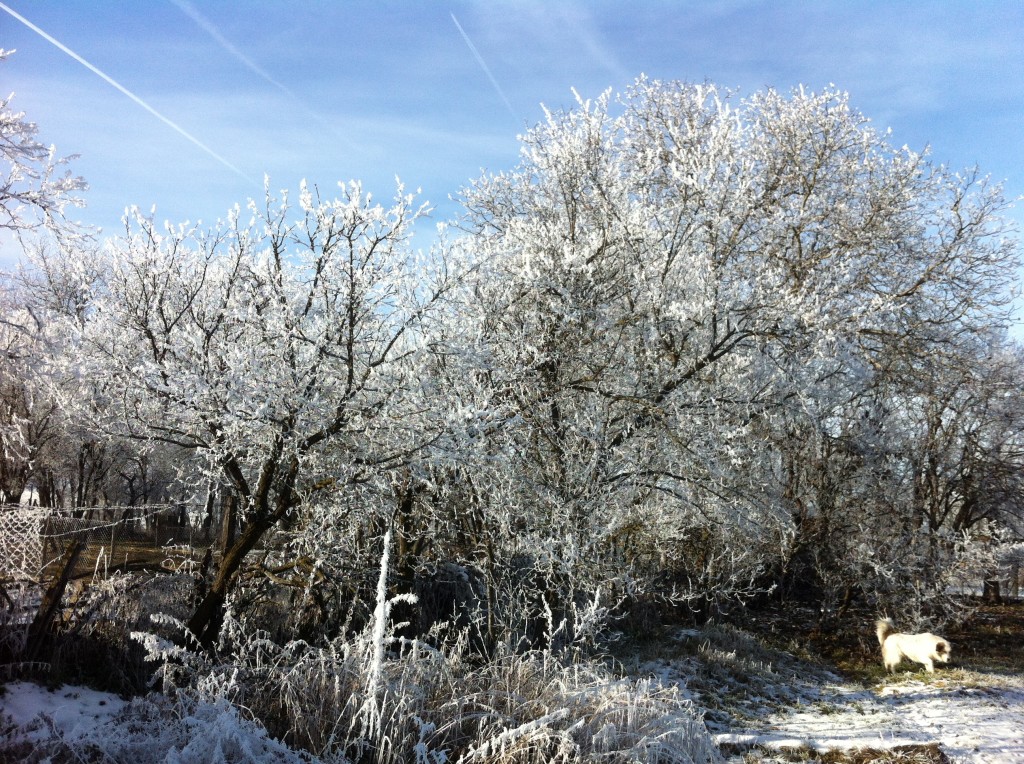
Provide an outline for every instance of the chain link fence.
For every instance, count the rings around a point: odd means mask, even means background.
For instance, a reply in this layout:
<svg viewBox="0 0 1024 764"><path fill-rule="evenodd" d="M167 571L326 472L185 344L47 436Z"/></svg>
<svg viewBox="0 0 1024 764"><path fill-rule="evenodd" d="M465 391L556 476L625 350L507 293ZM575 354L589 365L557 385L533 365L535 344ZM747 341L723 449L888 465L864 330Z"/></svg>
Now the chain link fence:
<svg viewBox="0 0 1024 764"><path fill-rule="evenodd" d="M192 525L184 507L180 505L150 505L134 507L107 507L65 510L14 505L0 507L0 579L8 581L45 581L56 572L55 567L73 541L77 541L82 546L69 577L78 578L112 571L161 567L178 569L200 558L212 541L209 529Z"/></svg>
<svg viewBox="0 0 1024 764"><path fill-rule="evenodd" d="M43 563L42 542L42 528L47 510L43 510L15 505L0 507L0 581L16 583L35 580L42 568Z"/></svg>

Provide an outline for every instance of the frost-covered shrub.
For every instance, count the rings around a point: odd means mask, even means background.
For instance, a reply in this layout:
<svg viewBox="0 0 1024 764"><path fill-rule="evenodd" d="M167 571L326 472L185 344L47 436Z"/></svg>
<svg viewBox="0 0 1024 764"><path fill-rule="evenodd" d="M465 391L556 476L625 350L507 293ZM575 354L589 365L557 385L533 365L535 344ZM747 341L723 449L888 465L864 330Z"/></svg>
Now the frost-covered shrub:
<svg viewBox="0 0 1024 764"><path fill-rule="evenodd" d="M3 601L0 605L0 665L8 664L12 661L19 661L24 657L29 625L39 605L41 594L38 586L24 581L3 584Z"/></svg>
<svg viewBox="0 0 1024 764"><path fill-rule="evenodd" d="M58 626L49 659L51 677L70 683L85 683L120 693L131 694L145 690L152 672L152 665L146 665L141 648L129 637L133 631L152 627L150 613L163 612L182 618L187 609L192 580L190 576L165 574L157 575L119 573L82 582L66 595L64 615ZM159 632L166 637L172 636L172 630L164 629Z"/></svg>
<svg viewBox="0 0 1024 764"><path fill-rule="evenodd" d="M499 643L487 658L469 649L468 630L437 625L427 642L394 637L393 606L411 601L410 596L387 597L388 551L382 560L375 610L369 626L353 637L339 637L321 646L295 640L281 647L228 612L223 625L219 659L146 634L139 634L151 658L164 660L159 677L165 691L218 707L225 702L247 709L277 737L326 761L393 762L454 762L713 761L718 754L699 713L674 685L619 679L600 661L585 659L578 640L575 649L521 651L518 643ZM590 609L575 613L576 635L586 634L604 614L596 597ZM552 622L549 645L564 624Z"/></svg>
<svg viewBox="0 0 1024 764"><path fill-rule="evenodd" d="M0 605L0 661L9 676L45 676L48 681L83 682L117 692L131 694L144 690L153 668L144 664L141 650L130 638L131 631L151 627L150 614L156 612L170 613L182 618L188 603L187 594L191 586L191 578L183 575L156 575L116 573L105 575L98 571L92 578L72 580L67 587L43 645L28 643L29 626L37 615L44 589L39 583L23 581L5 586L8 601Z"/></svg>
<svg viewBox="0 0 1024 764"><path fill-rule="evenodd" d="M223 665L201 683L209 690L216 683L266 721L275 735L328 761L426 762L714 761L717 753L698 710L672 686L663 686L654 680L618 679L603 664L571 661L547 651L519 653L506 649L482 664L467 653L465 639L454 639L438 650L415 641L396 645L375 679L362 644L341 641L323 649L296 642L273 654L266 651L246 665Z"/></svg>
<svg viewBox="0 0 1024 764"><path fill-rule="evenodd" d="M994 547L967 534L930 533L922 529L908 529L885 540L866 534L855 535L843 546L831 545L832 557L820 555L818 573L824 585L822 601L829 613L840 615L853 603L876 614L891 616L902 626L911 629L942 628L961 622L969 616L973 609L965 597L980 586L985 571L992 568ZM853 620L840 618L833 625L839 628L861 629L861 624Z"/></svg>

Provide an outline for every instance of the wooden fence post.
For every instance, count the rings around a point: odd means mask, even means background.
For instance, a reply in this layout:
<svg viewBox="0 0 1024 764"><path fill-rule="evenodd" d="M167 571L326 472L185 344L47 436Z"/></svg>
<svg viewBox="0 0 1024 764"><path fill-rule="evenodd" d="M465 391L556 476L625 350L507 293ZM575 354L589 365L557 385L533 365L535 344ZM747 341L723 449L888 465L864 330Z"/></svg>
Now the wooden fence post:
<svg viewBox="0 0 1024 764"><path fill-rule="evenodd" d="M43 522L41 545L41 558L38 570L42 571L48 562L48 555L50 543L51 523L51 517L48 512Z"/></svg>

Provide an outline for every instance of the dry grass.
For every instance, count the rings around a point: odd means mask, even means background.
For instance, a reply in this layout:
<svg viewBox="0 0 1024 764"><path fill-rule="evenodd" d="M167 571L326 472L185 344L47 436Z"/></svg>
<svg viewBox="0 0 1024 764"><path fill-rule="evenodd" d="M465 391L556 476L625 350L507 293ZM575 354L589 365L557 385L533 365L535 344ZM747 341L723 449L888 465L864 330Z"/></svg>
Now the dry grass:
<svg viewBox="0 0 1024 764"><path fill-rule="evenodd" d="M1015 600L999 605L982 605L963 626L947 635L954 645L953 665L974 671L1007 674L1024 674L1024 653L1021 649L1021 636L1024 632L1024 600Z"/></svg>
<svg viewBox="0 0 1024 764"><path fill-rule="evenodd" d="M774 750L758 748L743 755L742 761L748 764L787 764L791 763L812 764L950 764L950 760L941 750L937 744L896 746L890 749L861 748L850 751L834 750L820 752L810 748L785 748ZM727 750L722 752L728 754Z"/></svg>
<svg viewBox="0 0 1024 764"><path fill-rule="evenodd" d="M685 698L695 696L713 730L729 728L791 704L818 703L813 693L827 675L826 662L851 679L875 686L884 676L870 619L865 617L862 629L839 634L816 629L814 614L798 619L790 612L752 614L745 629L727 625L686 632L664 632L640 647L625 666L638 676L664 673L686 678L686 693L659 679L620 679L604 665L541 652L506 651L485 661L469 652L464 641L448 641L439 650L422 644L391 642L380 676L369 682L366 646L361 640L340 640L320 648L297 642L284 649L266 644L258 634L243 664L216 666L222 677L206 676L250 711L291 744L326 757L381 764L409 760L413 752L469 762L538 764L542 762L623 761L711 760L714 756L698 713ZM940 668L934 677L915 670L914 681L968 681L972 672L1024 673L1019 634L1024 633L1024 602L997 606L982 606L962 627L946 634L956 647L952 666ZM810 749L722 748L734 762L821 762L825 764L945 764L949 761L937 744L820 752ZM134 590L114 599L133 603L132 620L151 610L167 610L167 603L148 603ZM53 761L62 761L63 751L52 749ZM15 748L6 749L5 755L23 755ZM156 583L174 579L158 575ZM831 710L821 701L822 714Z"/></svg>
<svg viewBox="0 0 1024 764"><path fill-rule="evenodd" d="M663 631L658 639L645 644L638 653L630 656L624 650L617 656L630 673L663 675L683 680L687 689L705 711L705 719L710 729L719 732L742 726L784 706L813 702L818 699L820 685L832 679L825 665L797 655L753 632L730 625L714 625L701 630Z"/></svg>
<svg viewBox="0 0 1024 764"><path fill-rule="evenodd" d="M776 607L750 614L744 627L770 647L809 661L827 663L846 679L872 687L887 678L874 630L874 615L869 613L852 614L846 618L850 627L843 630L827 630L819 625L816 613L795 608ZM1014 674L1024 673L1024 653L1020 649L1020 634L1024 633L1024 599L997 605L986 604L979 601L969 603L972 613L960 626L942 633L952 642L954 650L951 663L938 669L937 676L959 669L977 672ZM917 679L929 680L922 667L905 663L900 668L914 672Z"/></svg>
<svg viewBox="0 0 1024 764"><path fill-rule="evenodd" d="M328 759L341 755L350 761L386 763L408 761L415 751L422 759L510 764L540 764L604 761L609 762L714 761L714 747L695 708L674 689L648 680L618 679L599 663L574 662L547 652L502 652L482 662L465 652L465 644L449 644L437 651L413 643L387 661L376 693L369 691L366 657L359 644L340 643L329 649L302 648L302 654L275 661L272 670L259 672L262 690L241 700L289 741Z"/></svg>
<svg viewBox="0 0 1024 764"><path fill-rule="evenodd" d="M90 579L95 573L104 576L115 570L130 571L149 570L171 572L194 565L202 555L204 549L197 547L160 545L153 540L117 540L112 550L110 545L91 540L85 546L76 563L71 578L76 579ZM49 580L59 573L56 563L63 548L51 545L48 549L50 560L41 570L40 579L44 581Z"/></svg>

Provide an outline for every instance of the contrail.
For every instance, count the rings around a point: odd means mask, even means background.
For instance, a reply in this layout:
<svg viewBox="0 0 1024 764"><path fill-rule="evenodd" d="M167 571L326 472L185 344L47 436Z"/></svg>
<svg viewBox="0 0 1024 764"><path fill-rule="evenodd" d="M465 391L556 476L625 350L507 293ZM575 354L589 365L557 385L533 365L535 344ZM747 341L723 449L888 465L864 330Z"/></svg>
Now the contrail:
<svg viewBox="0 0 1024 764"><path fill-rule="evenodd" d="M0 2L0 10L4 11L91 71L170 127L248 183L258 185L255 181L177 124L160 113L136 95L53 37L13 10L4 3Z"/></svg>
<svg viewBox="0 0 1024 764"><path fill-rule="evenodd" d="M170 0L179 10L190 18L219 44L249 69L270 84L297 100L297 96L286 86L274 78L221 34L218 28L204 16L188 0Z"/></svg>
<svg viewBox="0 0 1024 764"><path fill-rule="evenodd" d="M224 49L252 72L271 85L284 93L351 149L357 148L349 138L338 131L333 123L311 107L298 95L288 87L273 77L224 36L214 24L206 17L188 0L170 0L179 10L193 21Z"/></svg>
<svg viewBox="0 0 1024 764"><path fill-rule="evenodd" d="M517 116L515 110L481 55L453 13L450 16L465 42L497 92L504 102L509 111L513 116Z"/></svg>

